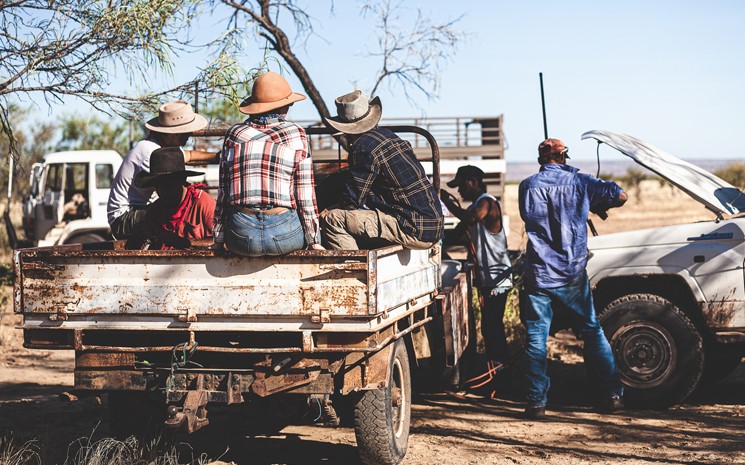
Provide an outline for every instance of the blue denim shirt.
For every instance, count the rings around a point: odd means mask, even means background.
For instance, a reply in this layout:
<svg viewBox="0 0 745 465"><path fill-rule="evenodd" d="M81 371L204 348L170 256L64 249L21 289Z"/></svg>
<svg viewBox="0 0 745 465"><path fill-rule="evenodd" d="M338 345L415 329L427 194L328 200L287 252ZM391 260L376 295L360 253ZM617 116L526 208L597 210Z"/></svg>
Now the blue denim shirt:
<svg viewBox="0 0 745 465"><path fill-rule="evenodd" d="M592 207L614 207L620 205L618 198L622 190L614 181L607 182L586 174L580 174L578 169L567 165L555 164L546 164L541 167L538 173L522 181L519 187L519 203L520 215L524 222L528 240L524 278L527 285L542 288L554 288L566 285L575 280L584 272L588 258L587 237L587 228L586 224L589 212Z"/></svg>

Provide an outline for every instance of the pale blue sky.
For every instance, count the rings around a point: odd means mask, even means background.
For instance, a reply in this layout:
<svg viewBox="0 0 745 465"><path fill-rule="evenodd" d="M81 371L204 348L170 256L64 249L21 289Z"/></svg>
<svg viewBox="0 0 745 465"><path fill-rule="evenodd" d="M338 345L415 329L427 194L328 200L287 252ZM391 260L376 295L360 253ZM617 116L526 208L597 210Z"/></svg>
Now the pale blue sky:
<svg viewBox="0 0 745 465"><path fill-rule="evenodd" d="M631 134L683 158L744 158L741 138L745 120L745 1L533 1L417 0L403 2L404 7L418 6L438 20L465 14L458 28L471 34L442 74L439 100L420 103L427 116L479 116L504 114L508 161L533 161L543 134L538 73L544 73L549 136L565 139L575 160L595 157L595 143L579 140L582 133L591 129L606 129ZM326 2L308 0L317 31L326 41L314 36L297 52L332 110L334 97L351 90L353 81L368 91L379 61L361 56L376 41L371 20L359 16L359 1L335 1L333 17ZM421 112L385 88L380 93L386 117L420 116ZM295 104L289 116L299 119L318 118L309 101ZM180 72L189 73L200 61L194 57L181 57ZM216 32L221 28L215 17L203 19L202 30ZM600 155L612 157L611 149L604 149ZM301 91L298 81L291 79L291 86ZM64 110L55 107L53 115ZM261 53L257 46L256 61Z"/></svg>

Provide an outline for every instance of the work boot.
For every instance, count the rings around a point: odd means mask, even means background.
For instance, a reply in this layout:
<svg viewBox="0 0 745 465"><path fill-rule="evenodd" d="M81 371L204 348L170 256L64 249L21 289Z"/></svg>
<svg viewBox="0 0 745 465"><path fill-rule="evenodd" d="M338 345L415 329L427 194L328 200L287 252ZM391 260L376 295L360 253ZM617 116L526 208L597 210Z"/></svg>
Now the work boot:
<svg viewBox="0 0 745 465"><path fill-rule="evenodd" d="M600 406L598 410L602 413L613 413L624 409L625 407L624 402L622 396L615 395L606 399Z"/></svg>
<svg viewBox="0 0 745 465"><path fill-rule="evenodd" d="M546 418L545 406L528 406L525 410L524 414L527 419L534 420L541 420Z"/></svg>

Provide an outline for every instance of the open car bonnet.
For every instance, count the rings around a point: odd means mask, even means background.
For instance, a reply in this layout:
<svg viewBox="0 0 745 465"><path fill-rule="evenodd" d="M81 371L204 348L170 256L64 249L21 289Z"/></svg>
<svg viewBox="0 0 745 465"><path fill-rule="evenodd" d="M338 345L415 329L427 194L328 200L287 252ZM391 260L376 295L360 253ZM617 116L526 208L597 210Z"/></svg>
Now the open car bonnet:
<svg viewBox="0 0 745 465"><path fill-rule="evenodd" d="M729 214L736 214L745 212L745 194L727 182L699 167L685 161L629 135L601 130L592 130L583 134L582 139L595 139L612 147L663 178L684 191L719 216L724 213Z"/></svg>

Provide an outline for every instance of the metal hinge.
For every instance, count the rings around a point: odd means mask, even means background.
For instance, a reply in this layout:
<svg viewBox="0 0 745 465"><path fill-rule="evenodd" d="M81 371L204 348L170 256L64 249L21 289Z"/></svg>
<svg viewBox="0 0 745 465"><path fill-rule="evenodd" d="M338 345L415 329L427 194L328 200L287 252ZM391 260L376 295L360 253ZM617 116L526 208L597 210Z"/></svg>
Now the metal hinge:
<svg viewBox="0 0 745 465"><path fill-rule="evenodd" d="M311 317L311 321L314 323L330 323L330 309L328 308L319 308L318 314Z"/></svg>
<svg viewBox="0 0 745 465"><path fill-rule="evenodd" d="M188 307L180 306L176 308L179 313L178 318L178 322L197 322L197 317L195 309L192 307Z"/></svg>

